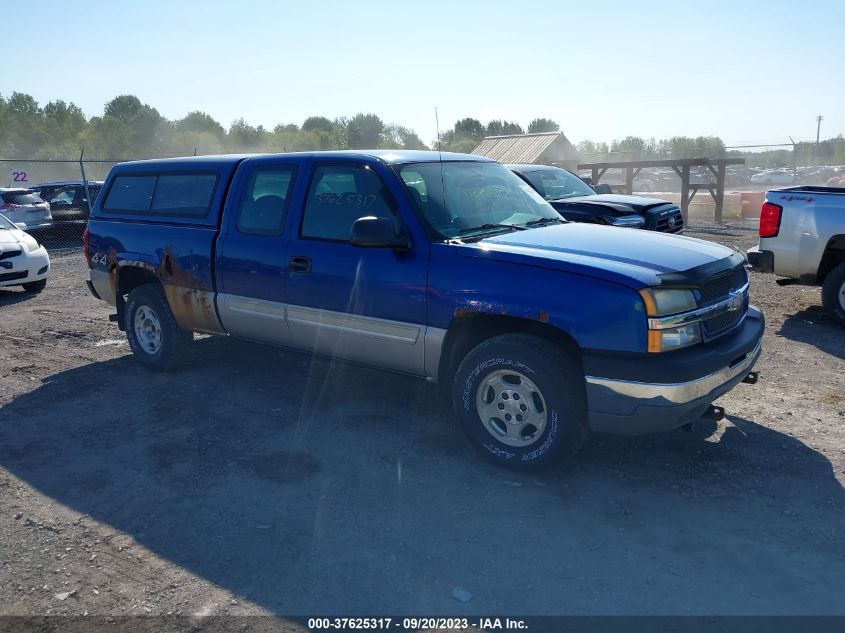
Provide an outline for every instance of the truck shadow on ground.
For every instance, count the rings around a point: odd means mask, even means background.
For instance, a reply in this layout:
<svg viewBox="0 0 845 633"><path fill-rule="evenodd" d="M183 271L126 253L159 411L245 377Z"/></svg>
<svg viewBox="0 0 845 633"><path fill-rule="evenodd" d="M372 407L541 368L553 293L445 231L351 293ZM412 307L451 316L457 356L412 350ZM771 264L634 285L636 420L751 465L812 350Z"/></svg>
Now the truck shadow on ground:
<svg viewBox="0 0 845 633"><path fill-rule="evenodd" d="M127 356L58 373L0 410L0 466L48 497L129 536L153 554L275 613L465 613L656 612L663 608L677 612L831 612L845 565L829 555L843 544L845 495L826 457L797 440L749 419L733 418L732 423L647 438L594 437L574 462L544 474L519 474L488 465L469 448L439 404L435 387L414 379L227 340L197 340L195 358L187 369L166 375L148 373ZM170 580L151 577L137 593L160 591ZM451 597L455 585L474 593L473 601L463 605Z"/></svg>
<svg viewBox="0 0 845 633"><path fill-rule="evenodd" d="M9 306L29 300L33 299L36 295L26 292L21 287L0 287L0 307Z"/></svg>
<svg viewBox="0 0 845 633"><path fill-rule="evenodd" d="M786 338L812 345L824 352L845 360L845 328L837 324L822 306L813 305L806 308L787 317L777 334Z"/></svg>

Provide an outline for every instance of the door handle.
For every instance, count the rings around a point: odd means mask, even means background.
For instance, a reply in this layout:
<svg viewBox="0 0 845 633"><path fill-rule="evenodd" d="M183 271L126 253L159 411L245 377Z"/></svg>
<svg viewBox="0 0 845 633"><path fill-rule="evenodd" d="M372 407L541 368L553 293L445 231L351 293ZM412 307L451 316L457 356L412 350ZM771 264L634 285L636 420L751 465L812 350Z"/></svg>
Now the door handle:
<svg viewBox="0 0 845 633"><path fill-rule="evenodd" d="M310 272L312 267L310 258L303 256L292 256L289 261L289 271L306 273Z"/></svg>

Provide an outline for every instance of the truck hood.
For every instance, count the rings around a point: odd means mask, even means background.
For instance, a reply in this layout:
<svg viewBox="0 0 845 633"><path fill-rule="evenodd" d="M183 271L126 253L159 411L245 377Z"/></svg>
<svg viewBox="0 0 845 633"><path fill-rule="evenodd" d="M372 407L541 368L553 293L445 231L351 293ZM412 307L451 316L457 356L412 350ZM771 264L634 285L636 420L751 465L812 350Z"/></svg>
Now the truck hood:
<svg viewBox="0 0 845 633"><path fill-rule="evenodd" d="M697 286L704 278L723 270L732 269L744 261L744 256L729 248L699 239L650 231L639 231L607 226L582 223L568 223L494 236L458 246L458 254L462 256L486 258L566 271L609 280L637 289L652 285Z"/></svg>
<svg viewBox="0 0 845 633"><path fill-rule="evenodd" d="M619 214L628 215L635 214L642 215L652 209L665 206L677 206L671 202L661 199L633 196L610 194L595 194L597 195L580 196L549 202L555 209L564 209L579 206L588 205L594 207L600 207L612 209Z"/></svg>

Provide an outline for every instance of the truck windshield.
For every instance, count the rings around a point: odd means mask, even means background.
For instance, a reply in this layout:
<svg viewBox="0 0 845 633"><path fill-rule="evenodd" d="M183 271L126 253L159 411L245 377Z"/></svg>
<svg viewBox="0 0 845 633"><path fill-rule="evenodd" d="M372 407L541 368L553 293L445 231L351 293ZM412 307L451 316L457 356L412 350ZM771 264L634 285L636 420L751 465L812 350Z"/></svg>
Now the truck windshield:
<svg viewBox="0 0 845 633"><path fill-rule="evenodd" d="M597 195L595 191L582 180L573 174L563 169L546 169L542 170L523 172L525 176L534 186L546 200L559 200L572 197Z"/></svg>
<svg viewBox="0 0 845 633"><path fill-rule="evenodd" d="M16 227L4 216L0 214L0 230L10 230Z"/></svg>
<svg viewBox="0 0 845 633"><path fill-rule="evenodd" d="M516 230L563 221L554 209L526 183L499 163L458 161L415 163L401 166L399 173L411 197L430 225L445 239L459 237L464 238L507 230Z"/></svg>

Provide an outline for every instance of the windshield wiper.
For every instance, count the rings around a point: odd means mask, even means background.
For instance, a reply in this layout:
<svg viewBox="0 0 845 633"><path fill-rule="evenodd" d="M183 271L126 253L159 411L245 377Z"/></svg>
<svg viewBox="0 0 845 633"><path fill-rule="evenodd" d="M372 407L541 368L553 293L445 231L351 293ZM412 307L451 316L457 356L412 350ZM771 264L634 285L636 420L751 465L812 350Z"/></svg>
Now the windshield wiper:
<svg viewBox="0 0 845 633"><path fill-rule="evenodd" d="M486 223L476 227L471 227L462 229L457 232L456 235L463 235L476 232L498 229L521 230L526 230L525 227L509 224Z"/></svg>
<svg viewBox="0 0 845 633"><path fill-rule="evenodd" d="M566 222L560 218L550 217L543 217L525 223L522 228L529 227L535 227L542 226L553 223L556 224L562 224Z"/></svg>

